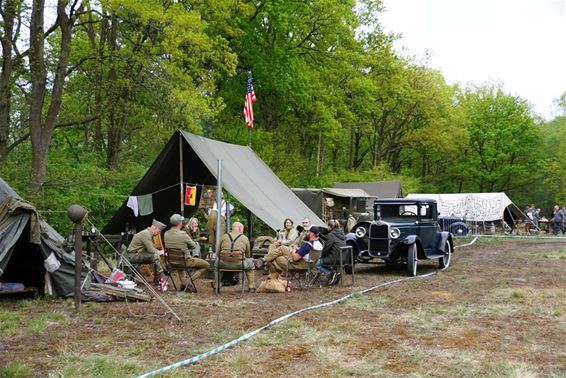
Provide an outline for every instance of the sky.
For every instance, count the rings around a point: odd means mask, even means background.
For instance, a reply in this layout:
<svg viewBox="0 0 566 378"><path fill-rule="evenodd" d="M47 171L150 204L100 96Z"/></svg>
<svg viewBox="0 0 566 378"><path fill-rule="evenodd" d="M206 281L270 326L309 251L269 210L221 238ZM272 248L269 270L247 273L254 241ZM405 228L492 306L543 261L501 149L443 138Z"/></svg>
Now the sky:
<svg viewBox="0 0 566 378"><path fill-rule="evenodd" d="M428 67L439 69L449 84L456 83L482 85L488 82L501 83L505 92L525 99L532 105L535 112L550 121L557 114L552 102L566 92L566 0L382 0L385 8L380 21L386 31L403 34L395 46L404 55L415 55L419 62L425 61ZM430 57L424 61L427 51Z"/></svg>

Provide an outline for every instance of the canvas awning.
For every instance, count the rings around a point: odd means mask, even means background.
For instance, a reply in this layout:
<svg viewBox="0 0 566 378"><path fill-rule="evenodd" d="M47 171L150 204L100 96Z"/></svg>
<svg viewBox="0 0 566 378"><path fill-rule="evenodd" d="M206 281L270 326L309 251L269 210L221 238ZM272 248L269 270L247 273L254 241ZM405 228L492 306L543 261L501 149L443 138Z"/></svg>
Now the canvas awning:
<svg viewBox="0 0 566 378"><path fill-rule="evenodd" d="M493 221L503 219L504 211L512 202L504 192L496 192L494 193L466 193L444 194L418 194L414 193L407 195L407 198L428 198L436 200L440 216L457 216L462 217L469 221Z"/></svg>
<svg viewBox="0 0 566 378"><path fill-rule="evenodd" d="M148 226L153 218L168 224L169 217L175 213L180 213L181 204L180 185L180 169L182 165L183 183L199 185L197 191L197 198L201 193L201 185L215 185L218 172L218 160L222 160L222 184L225 189L256 216L274 230L281 228L285 218L290 218L298 225L304 216L310 218L313 225L324 226L324 222L305 205L270 169L255 153L250 147L226 143L198 136L184 131L175 133L130 195L137 196L153 193L153 214L135 217L131 209L126 206L127 199L102 231L106 234L118 234L125 229L126 223L135 225L138 231ZM197 206L185 206L184 216L189 216L196 212Z"/></svg>

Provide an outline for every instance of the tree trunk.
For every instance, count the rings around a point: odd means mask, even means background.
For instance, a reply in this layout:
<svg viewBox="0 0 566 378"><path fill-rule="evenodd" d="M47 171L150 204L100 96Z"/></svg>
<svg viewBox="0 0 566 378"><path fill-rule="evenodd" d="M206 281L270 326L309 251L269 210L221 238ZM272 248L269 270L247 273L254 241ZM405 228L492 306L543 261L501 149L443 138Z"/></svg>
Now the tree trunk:
<svg viewBox="0 0 566 378"><path fill-rule="evenodd" d="M2 65L0 75L0 163L6 159L9 151L9 137L10 122L11 80L13 68L12 50L13 44L13 29L16 12L16 0L7 0L3 5L2 10L3 32L0 32L0 41L2 48ZM0 1L0 6L3 4Z"/></svg>
<svg viewBox="0 0 566 378"><path fill-rule="evenodd" d="M316 177L320 176L320 174L322 167L321 157L322 145L322 132L323 131L319 130L318 140L317 153L316 172Z"/></svg>
<svg viewBox="0 0 566 378"><path fill-rule="evenodd" d="M67 1L59 0L57 4L57 23L61 33L61 39L57 65L53 74L54 78L51 93L51 98L44 121L42 115L46 94L47 71L45 62L44 17L44 0L33 0L32 5L30 32L30 50L29 55L31 82L32 89L31 93L29 122L30 136L32 147L32 172L28 189L30 194L37 193L44 184L49 146L60 110L66 74L69 60L72 29L72 22L65 12Z"/></svg>
<svg viewBox="0 0 566 378"><path fill-rule="evenodd" d="M119 108L118 104L120 100L118 93L118 88L116 88L115 83L117 83L117 73L114 65L115 63L114 57L117 47L117 20L114 14L112 14L110 30L108 42L110 53L110 58L109 81L111 84L108 95L109 120L107 134L107 157L106 164L109 169L116 169L118 168L122 134L121 129L121 123L118 115L122 113L118 110Z"/></svg>

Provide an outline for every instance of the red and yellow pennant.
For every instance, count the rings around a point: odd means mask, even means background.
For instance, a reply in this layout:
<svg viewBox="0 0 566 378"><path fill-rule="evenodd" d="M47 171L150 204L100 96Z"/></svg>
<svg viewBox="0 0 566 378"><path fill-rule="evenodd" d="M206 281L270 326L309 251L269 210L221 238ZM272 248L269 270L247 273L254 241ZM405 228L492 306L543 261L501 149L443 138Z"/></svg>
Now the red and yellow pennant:
<svg viewBox="0 0 566 378"><path fill-rule="evenodd" d="M185 205L194 206L196 205L196 201L197 187L195 186L188 186L187 184L185 191Z"/></svg>

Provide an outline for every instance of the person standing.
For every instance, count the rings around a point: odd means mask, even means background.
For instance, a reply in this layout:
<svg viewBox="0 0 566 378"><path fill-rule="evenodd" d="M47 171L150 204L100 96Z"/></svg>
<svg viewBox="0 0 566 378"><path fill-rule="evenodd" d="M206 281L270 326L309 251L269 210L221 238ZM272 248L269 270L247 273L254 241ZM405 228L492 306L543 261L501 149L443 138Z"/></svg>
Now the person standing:
<svg viewBox="0 0 566 378"><path fill-rule="evenodd" d="M553 231L553 235L557 236L560 231L563 230L564 214L564 212L560 209L558 205L555 205L553 209L552 216Z"/></svg>

